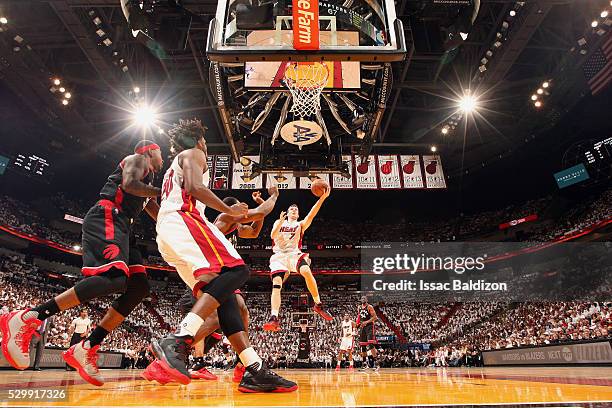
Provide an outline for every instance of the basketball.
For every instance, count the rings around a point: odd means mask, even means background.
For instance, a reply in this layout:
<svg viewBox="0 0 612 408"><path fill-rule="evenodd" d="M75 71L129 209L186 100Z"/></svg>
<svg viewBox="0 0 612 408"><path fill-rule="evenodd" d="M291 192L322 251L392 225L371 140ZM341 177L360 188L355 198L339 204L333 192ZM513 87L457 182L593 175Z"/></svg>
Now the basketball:
<svg viewBox="0 0 612 408"><path fill-rule="evenodd" d="M320 197L324 194L326 190L330 188L327 182L321 179L317 179L312 183L311 188L311 190L314 195L318 197Z"/></svg>

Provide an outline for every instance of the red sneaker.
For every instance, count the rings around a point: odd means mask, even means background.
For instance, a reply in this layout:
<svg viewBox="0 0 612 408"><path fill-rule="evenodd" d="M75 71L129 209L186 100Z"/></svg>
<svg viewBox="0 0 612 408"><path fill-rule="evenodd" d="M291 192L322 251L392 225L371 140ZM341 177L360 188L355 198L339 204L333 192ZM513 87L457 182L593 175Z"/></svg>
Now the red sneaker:
<svg viewBox="0 0 612 408"><path fill-rule="evenodd" d="M190 375L192 379L199 379L215 381L218 380L218 377L210 372L204 367L196 371L191 371L190 369Z"/></svg>
<svg viewBox="0 0 612 408"><path fill-rule="evenodd" d="M0 330L2 334L2 352L7 361L13 367L20 370L24 370L30 366L30 342L36 330L40 326L41 321L35 318L24 318L24 314L28 313L31 310L27 309L4 314L0 318Z"/></svg>
<svg viewBox="0 0 612 408"><path fill-rule="evenodd" d="M76 369L81 377L92 385L101 386L104 384L104 379L100 374L97 364L98 356L97 352L100 346L99 345L88 348L85 347L85 340L74 345L64 352L62 354L63 359L71 366Z"/></svg>
<svg viewBox="0 0 612 408"><path fill-rule="evenodd" d="M280 326L278 317L276 316L271 316L269 321L263 325L263 329L266 331L270 331L277 332L280 330Z"/></svg>
<svg viewBox="0 0 612 408"><path fill-rule="evenodd" d="M340 367L338 364L335 369L335 371L340 371Z"/></svg>
<svg viewBox="0 0 612 408"><path fill-rule="evenodd" d="M233 382L238 383L240 383L244 374L246 370L245 366L240 363L239 362L234 369L233 376Z"/></svg>
<svg viewBox="0 0 612 408"><path fill-rule="evenodd" d="M148 381L156 381L162 385L166 384L173 381L173 380L165 371L159 364L159 360L155 360L143 371L142 376L144 378Z"/></svg>
<svg viewBox="0 0 612 408"><path fill-rule="evenodd" d="M313 310L318 314L324 319L327 321L329 321L333 320L332 316L327 312L324 310L322 302L314 305Z"/></svg>

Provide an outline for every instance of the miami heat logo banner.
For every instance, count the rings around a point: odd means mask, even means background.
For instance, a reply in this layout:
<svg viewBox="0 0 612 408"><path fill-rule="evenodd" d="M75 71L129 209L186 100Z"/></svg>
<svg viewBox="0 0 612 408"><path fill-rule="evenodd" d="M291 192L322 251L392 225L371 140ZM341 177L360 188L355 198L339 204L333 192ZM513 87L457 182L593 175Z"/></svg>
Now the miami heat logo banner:
<svg viewBox="0 0 612 408"><path fill-rule="evenodd" d="M401 188L400 175L397 155L377 155L380 186L381 189L397 189Z"/></svg>
<svg viewBox="0 0 612 408"><path fill-rule="evenodd" d="M404 188L409 189L421 189L425 187L423 178L422 174L420 158L418 155L400 155L400 162L403 185Z"/></svg>
<svg viewBox="0 0 612 408"><path fill-rule="evenodd" d="M368 158L368 162L361 162L361 158L356 158L356 185L357 189L377 189L376 159L374 155L370 155Z"/></svg>
<svg viewBox="0 0 612 408"><path fill-rule="evenodd" d="M425 173L426 187L429 189L439 189L446 188L446 183L442 168L440 156L436 155L430 155L426 156L422 156Z"/></svg>
<svg viewBox="0 0 612 408"><path fill-rule="evenodd" d="M321 179L323 180L330 185L330 175L328 174L313 173L308 177L300 177L299 183L300 187L300 189L310 189L313 182L317 179Z"/></svg>
<svg viewBox="0 0 612 408"><path fill-rule="evenodd" d="M230 167L231 157L228 155L216 155L215 158L215 165L214 170L213 177L211 177L212 183L212 188L218 190L227 190L229 187Z"/></svg>
<svg viewBox="0 0 612 408"><path fill-rule="evenodd" d="M243 190L258 189L262 189L262 178L260 174L252 180L251 178L253 163L258 163L259 159L259 156L242 156L239 163L234 163L233 168L232 189Z"/></svg>
<svg viewBox="0 0 612 408"><path fill-rule="evenodd" d="M282 172L284 173L267 174L266 187L276 186L280 189L297 189L296 183L297 183L296 177L294 177L292 173L288 172Z"/></svg>
<svg viewBox="0 0 612 408"><path fill-rule="evenodd" d="M209 179L209 183L207 187L210 189L212 188L213 183L214 165L213 167L214 160L214 156L210 155L207 155L207 166L209 170L209 175L210 175Z"/></svg>
<svg viewBox="0 0 612 408"><path fill-rule="evenodd" d="M333 174L332 178L333 182L333 189L354 189L353 178L354 171L353 164L353 159L351 155L342 155L342 161L348 164L348 169L350 174L349 178L342 177L340 174Z"/></svg>

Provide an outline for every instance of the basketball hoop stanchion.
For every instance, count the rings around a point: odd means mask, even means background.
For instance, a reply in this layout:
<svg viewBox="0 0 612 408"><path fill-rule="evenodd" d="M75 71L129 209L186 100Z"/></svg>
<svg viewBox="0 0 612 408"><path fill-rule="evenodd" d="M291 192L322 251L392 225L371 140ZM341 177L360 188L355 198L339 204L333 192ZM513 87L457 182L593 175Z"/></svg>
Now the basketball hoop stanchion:
<svg viewBox="0 0 612 408"><path fill-rule="evenodd" d="M325 63L317 62L300 63L296 62L287 62L284 76L284 83L291 93L293 100L293 104L290 110L293 114L302 119L315 115L320 109L320 104L321 92L328 82L329 74L329 69Z"/></svg>

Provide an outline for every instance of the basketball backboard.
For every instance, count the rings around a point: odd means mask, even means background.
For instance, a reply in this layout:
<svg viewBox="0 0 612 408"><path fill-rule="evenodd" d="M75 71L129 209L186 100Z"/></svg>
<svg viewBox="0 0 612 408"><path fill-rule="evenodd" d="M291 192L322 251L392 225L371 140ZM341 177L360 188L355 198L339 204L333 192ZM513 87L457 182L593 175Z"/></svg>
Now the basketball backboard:
<svg viewBox="0 0 612 408"><path fill-rule="evenodd" d="M299 61L396 61L405 59L406 45L401 21L396 18L394 0L331 0L323 1L309 0L280 0L274 3L263 3L247 0L219 0L215 18L211 21L207 46L207 55L210 60L220 62Z"/></svg>

